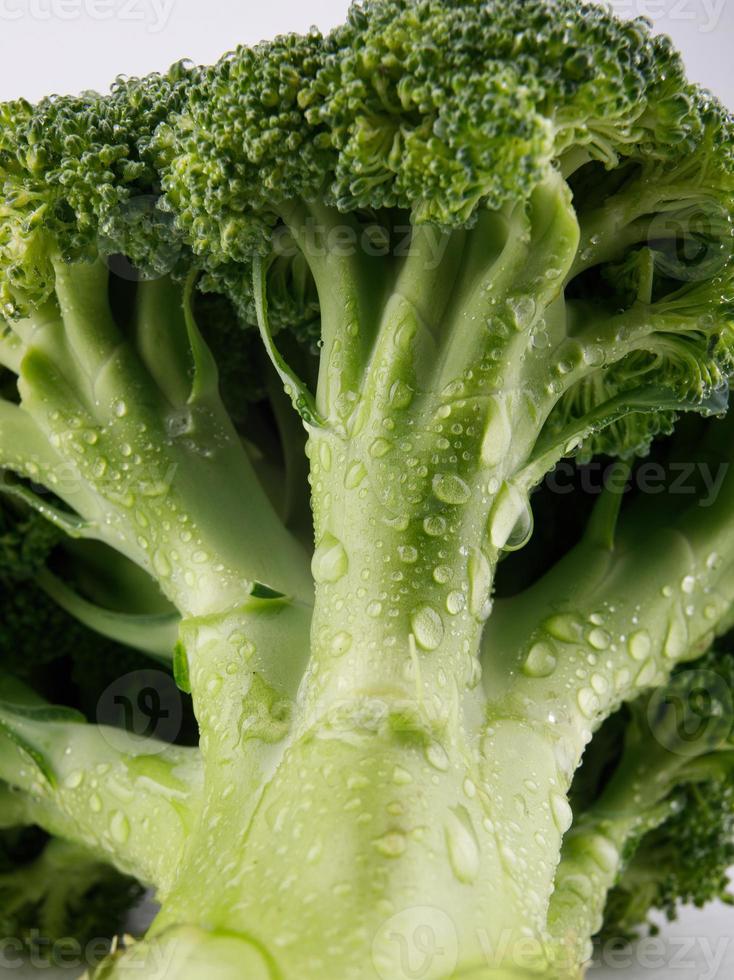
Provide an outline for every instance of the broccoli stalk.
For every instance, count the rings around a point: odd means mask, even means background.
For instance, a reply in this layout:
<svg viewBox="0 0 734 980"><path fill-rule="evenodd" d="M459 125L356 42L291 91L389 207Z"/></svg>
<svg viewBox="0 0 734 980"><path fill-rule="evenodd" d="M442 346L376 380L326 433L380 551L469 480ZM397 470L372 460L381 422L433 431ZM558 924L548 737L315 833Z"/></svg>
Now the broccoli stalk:
<svg viewBox="0 0 734 980"><path fill-rule="evenodd" d="M137 607L110 608L48 567L35 574L49 596L96 631L160 656L178 627L173 667L178 684L192 695L201 737L198 750L124 743L12 687L0 705L0 778L22 791L39 825L98 853L156 888L163 906L146 942L111 959L99 976L152 970L166 956L171 976L396 978L410 975L415 954L428 956L423 976L494 980L580 977L627 839L666 816L675 760L654 752L646 764L666 778L660 794L637 810L626 798L639 753L620 765L622 815L606 834L615 782L587 812L574 815L567 798L586 747L604 719L651 688L665 688L678 664L702 655L731 616L732 478L709 510L664 508L649 528L606 496L581 543L523 594L492 605L499 563L533 533L530 492L565 455L642 455L684 410L706 416L726 411L734 348L732 120L711 98L689 85L669 44L597 7L542 0L378 0L356 7L332 35L291 36L229 55L214 67L118 84L110 95L4 106L0 159L5 190L0 243L7 322L0 361L19 380L0 410L0 464L19 478L7 488L77 542L65 555L73 574L96 547L115 552L111 581L123 584L136 564L166 599L156 608L143 584ZM306 432L315 544L310 565L289 526L304 531L293 460L252 460L269 439L234 423L220 390L213 338L232 337L227 313L204 341L195 288L221 294L261 342ZM260 418L286 456L300 447L277 396ZM570 884L591 861L597 864L594 900L579 909ZM136 275L123 281L108 274L122 254ZM285 494L265 490L282 473Z"/></svg>

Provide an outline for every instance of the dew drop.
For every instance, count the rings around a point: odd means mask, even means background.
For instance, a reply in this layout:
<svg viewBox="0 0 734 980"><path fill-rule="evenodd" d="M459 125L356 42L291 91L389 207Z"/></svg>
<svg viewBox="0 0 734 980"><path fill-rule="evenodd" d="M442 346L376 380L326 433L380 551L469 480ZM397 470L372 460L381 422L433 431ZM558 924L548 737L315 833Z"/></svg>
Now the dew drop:
<svg viewBox="0 0 734 980"><path fill-rule="evenodd" d="M553 674L557 665L557 659L552 649L545 642L537 642L532 646L522 667L523 673L530 677L537 678L547 677Z"/></svg>
<svg viewBox="0 0 734 980"><path fill-rule="evenodd" d="M346 489L356 489L363 481L367 474L366 466L360 461L356 461L349 466L346 472L344 483Z"/></svg>
<svg viewBox="0 0 734 980"><path fill-rule="evenodd" d="M573 812L569 803L565 796L558 793L552 793L550 799L551 810L554 822L558 830L562 834L567 833L573 822Z"/></svg>
<svg viewBox="0 0 734 980"><path fill-rule="evenodd" d="M685 618L680 609L677 606L672 612L664 644L664 652L665 656L671 659L677 659L683 656L687 650L688 642L688 629Z"/></svg>
<svg viewBox="0 0 734 980"><path fill-rule="evenodd" d="M635 678L635 686L638 688L643 688L652 684L656 677L657 669L654 660L651 659L645 663Z"/></svg>
<svg viewBox="0 0 734 980"><path fill-rule="evenodd" d="M441 616L433 607L426 605L420 607L413 612L411 619L411 624L417 645L429 652L439 648L444 636L444 626Z"/></svg>
<svg viewBox="0 0 734 980"><path fill-rule="evenodd" d="M370 444L369 452L372 457L377 459L385 457L393 448L393 444L388 440L382 437L379 437Z"/></svg>
<svg viewBox="0 0 734 980"><path fill-rule="evenodd" d="M452 505L460 505L465 503L471 498L471 490L467 483L456 474L436 474L433 479L432 483L432 487L435 497L445 503Z"/></svg>
<svg viewBox="0 0 734 980"><path fill-rule="evenodd" d="M550 636L562 642L567 643L577 642L581 639L582 629L582 625L579 619L570 614L558 614L551 617L543 623L543 627Z"/></svg>
<svg viewBox="0 0 734 980"><path fill-rule="evenodd" d="M512 431L505 402L493 397L489 402L488 411L488 418L481 446L481 458L484 465L490 467L495 466L503 461L511 443Z"/></svg>
<svg viewBox="0 0 734 980"><path fill-rule="evenodd" d="M425 533L429 536L434 537L438 537L445 534L447 525L445 519L440 515L430 515L424 519L423 525Z"/></svg>
<svg viewBox="0 0 734 980"><path fill-rule="evenodd" d="M595 691L591 688L582 688L577 695L577 702L580 710L585 717L591 719L595 717L600 707L600 703L599 698Z"/></svg>
<svg viewBox="0 0 734 980"><path fill-rule="evenodd" d="M324 471L328 473L331 469L332 463L332 453L331 448L326 441L321 441L319 445L319 461Z"/></svg>
<svg viewBox="0 0 734 980"><path fill-rule="evenodd" d="M466 598L463 592L457 590L449 593L446 599L446 608L450 615L457 615L465 608L466 602Z"/></svg>
<svg viewBox="0 0 734 980"><path fill-rule="evenodd" d="M341 542L329 532L325 532L312 558L312 572L316 583L334 583L340 580L348 571L348 556Z"/></svg>
<svg viewBox="0 0 734 980"><path fill-rule="evenodd" d="M524 330L530 326L535 318L537 307L536 301L531 296L520 296L508 299L508 306L512 315L515 325L518 330Z"/></svg>
<svg viewBox="0 0 734 980"><path fill-rule="evenodd" d="M433 579L438 584L446 584L452 579L452 570L449 566L443 565L437 565L433 571Z"/></svg>
<svg viewBox="0 0 734 980"><path fill-rule="evenodd" d="M611 641L610 635L604 630L597 627L589 632L587 638L589 643L595 650L602 651L609 648Z"/></svg>
<svg viewBox="0 0 734 980"><path fill-rule="evenodd" d="M470 884L475 881L479 872L480 862L480 853L477 839L468 811L460 805L448 810L445 826L445 836L450 865L457 880L465 884Z"/></svg>
<svg viewBox="0 0 734 980"><path fill-rule="evenodd" d="M389 395L390 403L397 409L405 409L411 404L414 394L413 390L401 380L396 380L391 387Z"/></svg>
<svg viewBox="0 0 734 980"><path fill-rule="evenodd" d="M159 549L155 553L153 557L153 566L155 571L159 577L165 579L170 577L172 573L172 568L169 560L167 556L163 551Z"/></svg>
<svg viewBox="0 0 734 980"><path fill-rule="evenodd" d="M129 837L130 831L130 827L129 822L125 814L120 811L116 811L112 817L110 825L110 832L112 837L117 843L122 844L126 843Z"/></svg>
<svg viewBox="0 0 734 980"><path fill-rule="evenodd" d="M410 564L415 563L418 557L418 551L414 546L408 545L403 545L398 547L398 554L402 562Z"/></svg>
<svg viewBox="0 0 734 980"><path fill-rule="evenodd" d="M469 554L468 565L469 597L469 610L472 616L480 622L484 622L489 617L491 610L492 571L489 561L481 549L472 547Z"/></svg>
<svg viewBox="0 0 734 980"><path fill-rule="evenodd" d="M444 748L437 742L431 742L425 749L426 759L432 767L441 772L446 772L449 767L449 758Z"/></svg>
<svg viewBox="0 0 734 980"><path fill-rule="evenodd" d="M402 767L396 765L392 775L392 780L395 785L408 785L413 782L413 778L409 771Z"/></svg>
<svg viewBox="0 0 734 980"><path fill-rule="evenodd" d="M490 540L495 547L507 551L519 550L526 544L532 534L533 524L532 512L526 495L511 483L504 483L498 493L489 521Z"/></svg>
<svg viewBox="0 0 734 980"><path fill-rule="evenodd" d="M629 649L631 657L638 661L644 661L648 656L652 646L650 635L646 630L639 630L631 635L629 641Z"/></svg>
<svg viewBox="0 0 734 980"><path fill-rule="evenodd" d="M353 637L347 632L341 631L334 635L331 642L331 651L336 656L344 656L349 650L353 643Z"/></svg>
<svg viewBox="0 0 734 980"><path fill-rule="evenodd" d="M405 835L397 831L393 831L386 834L374 841L374 845L380 854L387 858L396 859L402 856L405 852L407 845Z"/></svg>

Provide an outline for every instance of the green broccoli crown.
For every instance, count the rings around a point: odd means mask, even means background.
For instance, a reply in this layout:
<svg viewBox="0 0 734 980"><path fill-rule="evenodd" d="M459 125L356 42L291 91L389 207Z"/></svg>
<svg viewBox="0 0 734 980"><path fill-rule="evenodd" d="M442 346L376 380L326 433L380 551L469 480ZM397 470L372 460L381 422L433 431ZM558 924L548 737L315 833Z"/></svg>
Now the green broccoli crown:
<svg viewBox="0 0 734 980"><path fill-rule="evenodd" d="M22 854L14 852L16 866L0 871L0 896L2 900L0 915L0 928L4 937L13 937L26 944L36 955L49 956L57 944L71 943L84 945L100 938L110 939L123 927L125 914L142 897L143 889L135 880L123 875L98 857L73 844L60 840L50 840L34 860L24 863Z"/></svg>
<svg viewBox="0 0 734 980"><path fill-rule="evenodd" d="M661 796L668 790L668 816L665 820L641 821L641 830L628 844L625 866L606 906L604 938L633 937L657 909L673 920L682 904L702 906L716 899L727 900L730 867L734 859L734 655L715 649L698 662L678 670L667 689L647 697L633 707L627 744L644 746L652 733L654 741L647 749L647 758L668 758L654 776Z"/></svg>
<svg viewBox="0 0 734 980"><path fill-rule="evenodd" d="M160 126L154 142L162 170L163 207L176 214L176 225L206 271L205 285L229 295L246 323L257 320L249 268L256 254L268 255L267 290L271 328L309 340L320 330L319 298L302 252L280 250L294 221L307 236L310 222L319 228L324 208L347 215L361 233L378 224L389 238L398 224L433 225L446 232L478 228L481 214L499 213L510 225L558 169L567 179L581 233L578 255L565 284L568 353L558 365L564 376L545 380L560 393L545 432L590 455L643 453L657 434L669 432L679 411L702 406L719 412L732 363L734 164L732 118L711 96L687 82L680 57L666 38L653 37L645 21L620 21L608 9L569 1L378 0L353 6L346 23L328 35L286 36L253 48L240 47L195 80L181 114ZM638 335L621 358L613 332L600 326L596 339L587 301L606 328L616 314L633 311L634 324L620 318L617 339ZM539 318L533 331L543 347L544 324ZM549 252L543 272L550 276L557 264ZM581 372L583 358L599 368Z"/></svg>
<svg viewBox="0 0 734 980"><path fill-rule="evenodd" d="M5 314L13 314L25 304L41 305L53 289L52 256L57 255L71 261L94 257L101 250L124 253L138 262L156 267L172 246L170 224L153 205L157 193L156 152L151 140L156 127L179 105L194 70L181 62L164 75L154 75L141 79L118 80L107 97L90 92L77 97L48 97L34 107L23 100L0 105L0 184L2 188L0 211L0 267Z"/></svg>
<svg viewBox="0 0 734 980"><path fill-rule="evenodd" d="M652 38L644 22L620 22L605 8L544 0L518 4L505 0L382 0L352 7L347 23L328 36L284 37L252 49L240 48L201 77L177 129L170 128L160 140L172 158L166 181L169 201L199 249L240 261L260 246L284 201L320 197L346 211L397 207L413 212L415 219L455 228L473 220L479 206L495 208L528 195L555 162L577 148L610 167L627 157L662 163L693 151L711 125L705 107L685 78L681 61L666 39Z"/></svg>

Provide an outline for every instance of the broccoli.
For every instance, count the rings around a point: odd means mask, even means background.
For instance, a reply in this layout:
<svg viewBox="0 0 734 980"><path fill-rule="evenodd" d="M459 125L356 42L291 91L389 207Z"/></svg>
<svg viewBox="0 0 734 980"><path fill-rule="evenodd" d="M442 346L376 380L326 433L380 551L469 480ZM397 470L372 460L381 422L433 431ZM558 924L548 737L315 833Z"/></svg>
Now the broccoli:
<svg viewBox="0 0 734 980"><path fill-rule="evenodd" d="M94 977L140 976L255 978L579 980L601 929L628 936L650 912L721 895L732 849L734 674L725 636L734 621L734 444L726 407L734 371L734 120L714 98L690 83L669 41L596 5L559 0L365 0L330 34L289 35L231 52L209 68L180 63L163 75L118 80L109 92L0 106L1 489L5 492L1 583L9 596L0 684L0 778L8 788L7 828L37 826L77 856L63 900L74 906L89 868L110 867L155 891L161 909L144 941L116 947ZM197 744L94 722L91 693L103 686L92 660L121 660L121 648L162 663L193 702ZM535 536L532 494L564 459L619 461L593 510L574 492L572 519L540 493ZM628 498L624 487L645 457L672 462L678 453L694 468L719 466L715 492ZM91 659L70 678L45 648L26 589L71 621ZM41 683L22 664L41 653Z"/></svg>
<svg viewBox="0 0 734 980"><path fill-rule="evenodd" d="M4 937L17 937L38 957L73 955L91 943L98 943L97 956L102 960L104 953L104 938L115 935L122 925L124 913L141 898L142 890L137 882L118 873L114 868L89 854L82 848L58 839L47 842L41 854L31 862L0 873L0 894L2 901L0 928Z"/></svg>

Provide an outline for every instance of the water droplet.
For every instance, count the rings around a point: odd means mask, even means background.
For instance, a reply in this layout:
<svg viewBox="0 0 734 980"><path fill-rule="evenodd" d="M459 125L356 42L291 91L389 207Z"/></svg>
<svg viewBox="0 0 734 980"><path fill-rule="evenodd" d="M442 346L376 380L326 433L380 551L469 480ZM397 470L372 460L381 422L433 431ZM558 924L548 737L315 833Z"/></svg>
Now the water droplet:
<svg viewBox="0 0 734 980"><path fill-rule="evenodd" d="M172 573L172 568L169 560L167 556L160 548L153 556L153 566L156 573L160 578L168 578Z"/></svg>
<svg viewBox="0 0 734 980"><path fill-rule="evenodd" d="M471 490L467 483L460 477L456 474L436 474L433 479L432 484L433 492L436 498L447 504L454 505L460 505L465 503L471 498Z"/></svg>
<svg viewBox="0 0 734 980"><path fill-rule="evenodd" d="M588 901L591 897L593 891L591 882L587 876L583 874L572 874L568 875L564 875L560 883L561 887L572 892L584 901Z"/></svg>
<svg viewBox="0 0 734 980"><path fill-rule="evenodd" d="M93 813L97 813L101 812L102 808L102 801L98 794L94 793L89 797L89 805L90 809Z"/></svg>
<svg viewBox="0 0 734 980"><path fill-rule="evenodd" d="M440 515L430 515L424 519L423 525L425 533L432 537L438 537L445 534L447 526L446 520Z"/></svg>
<svg viewBox="0 0 734 980"><path fill-rule="evenodd" d="M390 388L389 399L391 404L397 409L405 409L411 404L414 394L413 390L401 380L396 380Z"/></svg>
<svg viewBox="0 0 734 980"><path fill-rule="evenodd" d="M413 778L410 772L402 767L396 766L393 771L392 780L395 785L408 785L413 782Z"/></svg>
<svg viewBox="0 0 734 980"><path fill-rule="evenodd" d="M552 649L546 643L538 642L532 646L522 667L523 673L530 677L537 678L549 677L555 671L557 664L557 659Z"/></svg>
<svg viewBox="0 0 734 980"><path fill-rule="evenodd" d="M491 610L492 571L489 561L480 548L471 548L469 553L468 564L469 596L469 612L480 622L484 622L489 617Z"/></svg>
<svg viewBox="0 0 734 980"><path fill-rule="evenodd" d="M349 467L346 472L344 482L346 489L356 489L363 481L367 474L367 469L361 461L354 461Z"/></svg>
<svg viewBox="0 0 734 980"><path fill-rule="evenodd" d="M646 630L639 630L631 635L629 639L629 649L631 657L638 661L644 661L648 656L652 646L650 635Z"/></svg>
<svg viewBox="0 0 734 980"><path fill-rule="evenodd" d="M378 437L371 443L369 450L370 455L376 459L385 457L393 448L392 442L382 437Z"/></svg>
<svg viewBox="0 0 734 980"><path fill-rule="evenodd" d="M503 461L511 443L512 431L505 401L494 397L488 403L488 417L481 447L481 460L484 465L490 467L495 466Z"/></svg>
<svg viewBox="0 0 734 980"><path fill-rule="evenodd" d="M125 844L129 837L130 831L130 827L128 819L122 811L116 811L112 817L110 827L110 832L113 839L120 844Z"/></svg>
<svg viewBox="0 0 734 980"><path fill-rule="evenodd" d="M68 774L64 781L64 785L69 789L76 789L81 785L84 779L84 773L79 770L74 770Z"/></svg>
<svg viewBox="0 0 734 980"><path fill-rule="evenodd" d="M529 296L521 296L508 299L508 305L516 327L519 330L524 330L530 326L535 318L537 307L535 299Z"/></svg>
<svg viewBox="0 0 734 980"><path fill-rule="evenodd" d="M601 870L608 874L616 870L619 864L620 857L618 849L614 845L608 838L597 834L590 842L588 846L588 854Z"/></svg>
<svg viewBox="0 0 734 980"><path fill-rule="evenodd" d="M677 659L683 656L686 652L688 645L688 628L682 611L679 607L675 607L672 611L667 633L664 644L664 652L665 656L671 659Z"/></svg>
<svg viewBox="0 0 734 980"><path fill-rule="evenodd" d="M587 636L588 642L595 650L602 651L609 648L611 641L610 635L603 629L597 627L589 632Z"/></svg>
<svg viewBox="0 0 734 980"><path fill-rule="evenodd" d="M332 462L332 453L331 448L326 441L321 441L319 444L319 460L322 467L325 472L329 472L331 470Z"/></svg>
<svg viewBox="0 0 734 980"><path fill-rule="evenodd" d="M573 811L566 797L558 793L552 793L550 799L551 810L554 822L558 830L562 834L566 834L571 827L573 822Z"/></svg>
<svg viewBox="0 0 734 980"><path fill-rule="evenodd" d="M127 404L123 401L117 401L114 407L114 413L118 418L122 418L126 416L128 412Z"/></svg>
<svg viewBox="0 0 734 980"><path fill-rule="evenodd" d="M341 542L332 533L326 532L322 537L312 559L312 572L316 583L335 583L348 572L348 556Z"/></svg>
<svg viewBox="0 0 734 980"><path fill-rule="evenodd" d="M447 849L452 870L458 881L466 884L470 884L475 881L479 872L480 862L480 853L477 838L468 811L460 805L448 810L445 826L445 836Z"/></svg>
<svg viewBox="0 0 734 980"><path fill-rule="evenodd" d="M713 570L717 568L721 562L721 557L717 552L713 552L709 554L706 560L706 568L709 570Z"/></svg>
<svg viewBox="0 0 734 980"><path fill-rule="evenodd" d="M595 717L600 707L600 703L599 698L595 691L591 688L582 688L577 695L577 702L580 710L585 717L591 719Z"/></svg>
<svg viewBox="0 0 734 980"><path fill-rule="evenodd" d="M437 742L431 742L425 749L426 759L432 767L442 772L446 772L449 767L449 758L444 748Z"/></svg>
<svg viewBox="0 0 734 980"><path fill-rule="evenodd" d="M396 859L402 856L405 852L407 845L404 833L394 831L386 834L374 841L374 845L379 852L385 857L392 859Z"/></svg>
<svg viewBox="0 0 734 980"><path fill-rule="evenodd" d="M604 694L608 690L609 684L606 677L598 673L594 673L591 678L591 686L596 693L600 695Z"/></svg>
<svg viewBox="0 0 734 980"><path fill-rule="evenodd" d="M457 615L465 608L466 600L464 593L457 590L449 593L446 599L446 607L448 612L452 615Z"/></svg>
<svg viewBox="0 0 734 980"><path fill-rule="evenodd" d="M400 560L406 563L411 564L416 562L418 557L418 551L414 546L408 545L403 545L398 547L398 553Z"/></svg>
<svg viewBox="0 0 734 980"><path fill-rule="evenodd" d="M543 623L543 627L548 634L559 641L566 643L578 642L581 638L582 630L582 624L578 618L570 614L558 614L551 617Z"/></svg>
<svg viewBox="0 0 734 980"><path fill-rule="evenodd" d="M651 659L644 664L635 679L635 684L637 688L643 688L652 684L656 678L657 670L654 660Z"/></svg>
<svg viewBox="0 0 734 980"><path fill-rule="evenodd" d="M432 606L424 605L415 610L411 618L411 624L417 645L429 652L439 648L444 636L444 626L441 616Z"/></svg>
<svg viewBox="0 0 734 980"><path fill-rule="evenodd" d="M334 635L331 642L331 651L336 656L342 656L348 652L352 645L353 639L351 635L343 630Z"/></svg>
<svg viewBox="0 0 734 980"><path fill-rule="evenodd" d="M490 540L496 548L508 551L518 550L526 544L532 534L533 522L532 513L527 496L511 483L505 482L498 493L489 521Z"/></svg>
<svg viewBox="0 0 734 980"><path fill-rule="evenodd" d="M695 577L691 575L687 575L682 579L681 586L681 590L686 594L692 594L695 588Z"/></svg>
<svg viewBox="0 0 734 980"><path fill-rule="evenodd" d="M446 584L452 579L452 570L449 566L443 565L437 565L433 571L433 579L438 584Z"/></svg>
<svg viewBox="0 0 734 980"><path fill-rule="evenodd" d="M381 601L373 600L368 604L367 609L367 613L370 617L375 619L379 617L382 613L383 607Z"/></svg>

